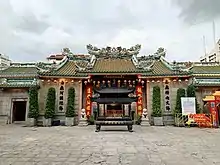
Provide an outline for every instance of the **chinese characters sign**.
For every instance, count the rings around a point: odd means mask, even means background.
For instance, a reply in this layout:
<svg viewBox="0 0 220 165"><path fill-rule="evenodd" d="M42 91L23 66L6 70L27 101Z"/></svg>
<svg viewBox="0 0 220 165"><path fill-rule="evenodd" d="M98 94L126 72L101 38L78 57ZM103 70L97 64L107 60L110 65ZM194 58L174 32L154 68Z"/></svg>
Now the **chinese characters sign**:
<svg viewBox="0 0 220 165"><path fill-rule="evenodd" d="M92 86L88 85L86 88L86 115L89 116L91 115L92 101L91 103L90 97L92 97Z"/></svg>
<svg viewBox="0 0 220 165"><path fill-rule="evenodd" d="M137 113L138 115L142 115L143 105L142 91L142 87L141 86L137 86L136 89L136 95L138 96L137 105Z"/></svg>

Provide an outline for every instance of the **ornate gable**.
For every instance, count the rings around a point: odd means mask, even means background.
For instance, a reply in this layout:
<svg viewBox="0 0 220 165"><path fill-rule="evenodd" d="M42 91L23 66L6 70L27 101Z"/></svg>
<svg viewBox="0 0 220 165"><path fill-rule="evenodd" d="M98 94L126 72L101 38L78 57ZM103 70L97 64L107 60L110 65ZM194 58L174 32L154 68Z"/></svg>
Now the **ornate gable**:
<svg viewBox="0 0 220 165"><path fill-rule="evenodd" d="M141 45L138 44L128 49L120 47L114 48L116 47L111 47L107 46L106 48L102 48L100 49L90 44L86 46L89 54L94 56L99 59L111 59L115 58L120 59L131 59L133 55L138 55L141 48Z"/></svg>

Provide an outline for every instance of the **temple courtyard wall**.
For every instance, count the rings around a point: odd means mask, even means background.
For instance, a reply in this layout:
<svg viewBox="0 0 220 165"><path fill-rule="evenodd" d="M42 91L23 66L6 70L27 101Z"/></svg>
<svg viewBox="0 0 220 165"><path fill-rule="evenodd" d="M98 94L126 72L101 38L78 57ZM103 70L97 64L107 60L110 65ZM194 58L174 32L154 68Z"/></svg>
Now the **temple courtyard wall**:
<svg viewBox="0 0 220 165"><path fill-rule="evenodd" d="M26 102L25 113L25 119L27 119L28 105L28 98L29 98L28 94L28 90L24 89L4 89L0 90L0 123L4 123L12 121L13 113L13 103L16 102Z"/></svg>
<svg viewBox="0 0 220 165"><path fill-rule="evenodd" d="M78 117L81 110L82 104L82 83L78 81L72 82L64 80L60 79L62 80L58 80L55 82L49 82L41 81L40 83L39 96L38 94L39 100L39 111L40 115L39 119L41 120L42 119L45 112L46 103L47 97L47 95L49 88L55 88L56 92L56 101L55 110L56 114L55 115L55 119L65 120L65 112L67 107L68 91L71 87L75 89L75 113ZM61 84L61 82L64 82L64 84Z"/></svg>
<svg viewBox="0 0 220 165"><path fill-rule="evenodd" d="M40 82L39 95L39 109L40 115L39 120L41 121L45 112L46 103L47 95L49 88L53 87L56 91L56 114L55 118L65 121L65 113L67 104L68 92L69 88L72 87L75 89L75 109L76 115L80 116L81 109L85 107L85 99L86 95L85 91L85 87L83 87L83 82L79 80L75 80L72 82L68 80L64 79L58 79L55 81L51 81L40 79L39 82ZM145 87L143 93L143 108L148 108L149 117L151 121L152 107L152 102L153 86L160 86L161 96L161 108L163 112L164 121L165 125L171 125L174 121L172 112L175 109L176 103L177 90L180 88L186 89L188 85L192 83L191 77L187 82L183 81L183 82L170 81L166 85L161 78L159 82L151 82L145 83ZM0 123L13 122L13 103L15 102L22 101L26 102L25 119L27 119L28 109L29 105L28 104L29 95L28 97L28 88L19 88L15 89L11 88L5 88L0 90ZM196 92L197 100L201 108L203 108L203 103L202 98L208 95L210 95L215 91L219 89L218 87L197 87ZM165 107L167 99L166 101L165 86L169 85L170 111L167 111ZM132 109L136 111L136 103L132 104ZM60 84L63 80L64 84ZM76 123L78 119L76 116ZM62 96L63 100L60 100ZM62 107L62 110L59 108ZM60 93L63 92L63 94Z"/></svg>

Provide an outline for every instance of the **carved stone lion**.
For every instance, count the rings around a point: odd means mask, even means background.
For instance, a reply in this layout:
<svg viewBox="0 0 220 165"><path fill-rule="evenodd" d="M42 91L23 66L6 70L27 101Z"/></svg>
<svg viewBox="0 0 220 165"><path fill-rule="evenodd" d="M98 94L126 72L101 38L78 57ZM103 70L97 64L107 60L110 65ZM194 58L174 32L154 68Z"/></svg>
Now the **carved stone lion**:
<svg viewBox="0 0 220 165"><path fill-rule="evenodd" d="M81 112L81 118L84 119L86 118L86 114L85 109L82 109Z"/></svg>
<svg viewBox="0 0 220 165"><path fill-rule="evenodd" d="M147 118L148 112L147 114L147 109L145 108L143 109L142 118Z"/></svg>

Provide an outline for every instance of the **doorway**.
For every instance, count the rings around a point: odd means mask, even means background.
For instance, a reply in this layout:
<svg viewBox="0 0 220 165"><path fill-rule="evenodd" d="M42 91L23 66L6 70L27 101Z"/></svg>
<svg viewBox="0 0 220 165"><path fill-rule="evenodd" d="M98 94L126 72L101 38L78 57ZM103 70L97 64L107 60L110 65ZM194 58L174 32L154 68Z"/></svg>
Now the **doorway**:
<svg viewBox="0 0 220 165"><path fill-rule="evenodd" d="M12 121L13 123L19 121L17 122L25 121L26 117L26 106L27 102L25 101L13 101L13 110Z"/></svg>

